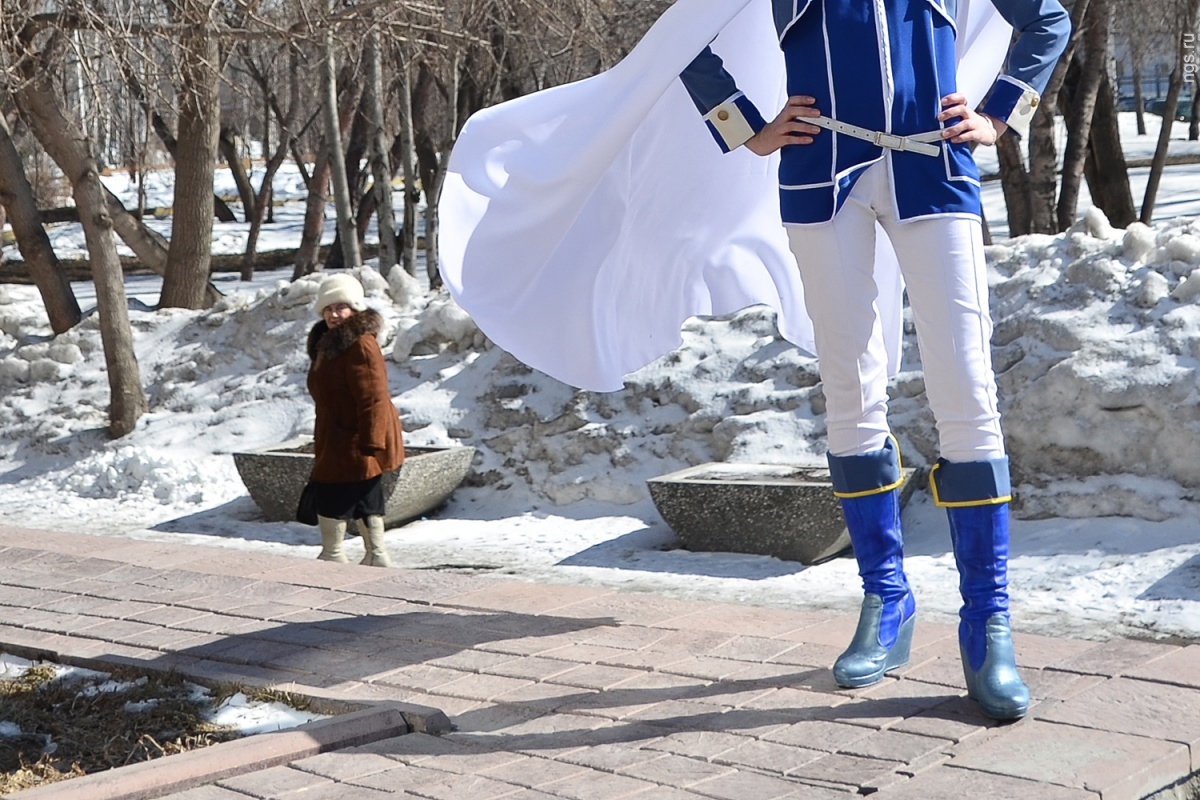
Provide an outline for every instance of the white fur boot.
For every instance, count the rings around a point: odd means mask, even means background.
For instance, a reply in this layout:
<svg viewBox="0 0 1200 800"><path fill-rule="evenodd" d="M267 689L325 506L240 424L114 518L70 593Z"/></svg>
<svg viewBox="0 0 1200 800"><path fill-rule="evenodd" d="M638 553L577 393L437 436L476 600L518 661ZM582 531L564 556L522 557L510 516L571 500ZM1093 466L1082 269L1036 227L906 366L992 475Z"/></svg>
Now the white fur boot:
<svg viewBox="0 0 1200 800"><path fill-rule="evenodd" d="M348 563L342 547L347 525L345 521L318 516L318 521L322 543L322 552L317 556L319 560Z"/></svg>
<svg viewBox="0 0 1200 800"><path fill-rule="evenodd" d="M368 516L365 521L361 519L356 522L364 543L365 553L361 565L384 567L391 567L392 565L383 541L384 531L383 518L379 516Z"/></svg>

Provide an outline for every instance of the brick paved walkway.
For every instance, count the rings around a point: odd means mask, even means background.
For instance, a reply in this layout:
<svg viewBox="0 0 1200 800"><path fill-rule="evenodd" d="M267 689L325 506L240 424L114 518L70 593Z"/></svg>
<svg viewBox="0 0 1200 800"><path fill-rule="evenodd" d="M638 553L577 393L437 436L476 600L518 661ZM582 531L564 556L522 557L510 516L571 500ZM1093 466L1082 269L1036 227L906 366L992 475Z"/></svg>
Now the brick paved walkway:
<svg viewBox="0 0 1200 800"><path fill-rule="evenodd" d="M364 710L366 724L346 716L337 735L265 735L244 763L225 745L107 775L105 783L70 781L21 793L15 797L91 799L165 796L175 800L430 798L437 800L700 800L838 800L869 793L882 799L1140 800L1200 772L1200 648L1121 640L1104 643L1016 634L1018 660L1035 699L1028 718L1011 726L988 722L965 697L953 627L919 623L911 666L872 688L842 691L833 684L828 667L854 631L853 616L671 599L599 588L520 583L488 577L339 565L242 551L0 527L0 649L76 663L129 663L156 669L176 668L194 678L271 685ZM401 709L413 733L396 736L371 709Z"/></svg>

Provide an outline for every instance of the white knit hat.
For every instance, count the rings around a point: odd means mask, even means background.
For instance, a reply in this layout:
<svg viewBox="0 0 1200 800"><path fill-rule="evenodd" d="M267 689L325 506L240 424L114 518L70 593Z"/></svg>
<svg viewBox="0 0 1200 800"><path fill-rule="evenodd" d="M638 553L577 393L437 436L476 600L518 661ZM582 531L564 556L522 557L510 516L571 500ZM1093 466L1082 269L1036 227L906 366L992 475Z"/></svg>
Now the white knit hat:
<svg viewBox="0 0 1200 800"><path fill-rule="evenodd" d="M362 284L354 277L347 273L337 273L325 277L320 286L316 301L316 311L319 317L328 306L344 302L357 312L366 310L365 296Z"/></svg>

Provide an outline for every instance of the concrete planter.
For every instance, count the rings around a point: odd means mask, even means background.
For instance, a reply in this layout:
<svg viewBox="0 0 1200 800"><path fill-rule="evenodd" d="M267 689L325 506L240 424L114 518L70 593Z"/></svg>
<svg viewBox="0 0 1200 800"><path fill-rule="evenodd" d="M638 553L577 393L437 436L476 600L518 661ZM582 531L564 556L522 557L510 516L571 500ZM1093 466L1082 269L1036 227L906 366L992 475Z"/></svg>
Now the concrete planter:
<svg viewBox="0 0 1200 800"><path fill-rule="evenodd" d="M829 472L826 468L713 462L650 479L647 487L660 514L688 550L730 552L768 555L805 564L816 564L851 548L839 500L833 495ZM915 470L906 469L900 502L906 502L916 484L912 479Z"/></svg>
<svg viewBox="0 0 1200 800"><path fill-rule="evenodd" d="M386 501L385 526L393 527L421 516L443 504L462 481L470 470L475 449L466 445L436 448L405 447L405 461L399 470L383 475L383 487ZM266 448L233 454L235 465L252 498L269 521L294 521L299 497L310 476L313 458L311 437L304 437Z"/></svg>

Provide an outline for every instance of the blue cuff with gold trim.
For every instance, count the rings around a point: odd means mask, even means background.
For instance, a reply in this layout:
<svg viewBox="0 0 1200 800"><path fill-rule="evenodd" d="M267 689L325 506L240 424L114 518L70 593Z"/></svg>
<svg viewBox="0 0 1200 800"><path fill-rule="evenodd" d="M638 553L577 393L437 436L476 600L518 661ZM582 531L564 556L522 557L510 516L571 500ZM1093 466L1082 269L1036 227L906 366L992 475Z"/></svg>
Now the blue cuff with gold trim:
<svg viewBox="0 0 1200 800"><path fill-rule="evenodd" d="M999 458L970 462L950 462L940 458L930 472L930 483L935 502L939 506L968 506L1004 503L1012 499L1008 457Z"/></svg>
<svg viewBox="0 0 1200 800"><path fill-rule="evenodd" d="M840 497L851 497L881 493L897 487L901 480L901 470L898 450L893 440L889 438L882 449L859 455L841 456L827 455L834 493Z"/></svg>

